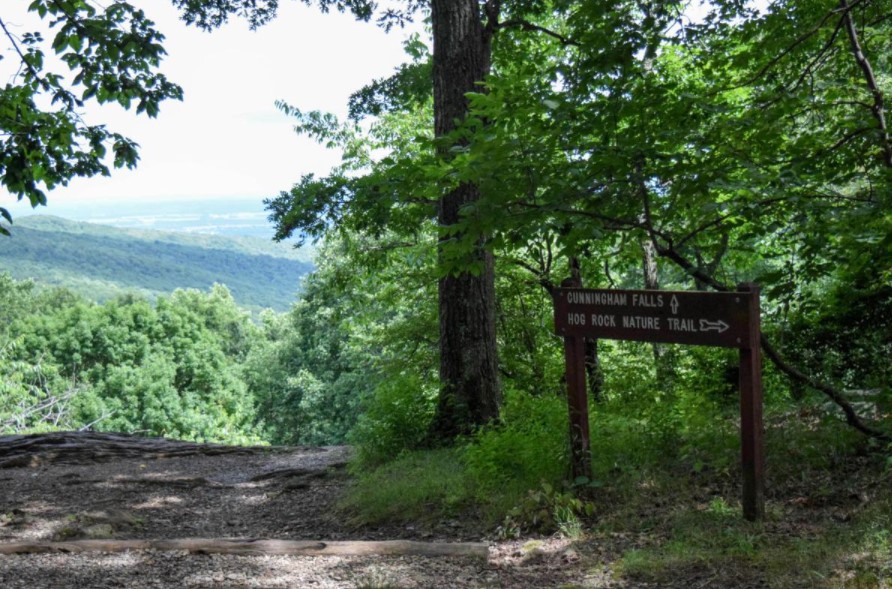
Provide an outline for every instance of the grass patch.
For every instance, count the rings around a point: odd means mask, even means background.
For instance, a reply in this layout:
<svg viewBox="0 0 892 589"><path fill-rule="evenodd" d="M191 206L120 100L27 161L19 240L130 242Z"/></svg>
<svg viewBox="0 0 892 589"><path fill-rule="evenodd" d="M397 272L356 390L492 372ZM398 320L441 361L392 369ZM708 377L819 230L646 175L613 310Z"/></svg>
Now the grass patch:
<svg viewBox="0 0 892 589"><path fill-rule="evenodd" d="M409 522L424 524L451 519L462 520L464 527L523 539L557 532L573 540L583 561L579 566L603 570L634 584L746 587L837 589L892 589L892 465L888 465L889 451L879 448L836 420L784 405L766 409L767 504L765 522L743 521L737 412L706 403L691 409L680 402L660 413L658 423L615 402L592 407L593 480L581 485L567 484L566 437L566 407L559 398L508 396L503 424L483 429L454 449L403 454L395 461L361 475L344 504L358 523Z"/></svg>
<svg viewBox="0 0 892 589"><path fill-rule="evenodd" d="M781 520L753 523L742 521L737 514L729 518L707 512L679 513L673 520L668 538L651 546L629 550L622 556L618 569L621 575L630 579L660 584L682 577L703 578L715 573L730 586L735 579L758 581L769 587L780 589L805 588L855 588L886 589L892 586L892 555L887 539L892 538L887 522L881 530L876 530L877 522L866 517L850 525L824 522L812 529L798 529Z"/></svg>
<svg viewBox="0 0 892 589"><path fill-rule="evenodd" d="M892 485L881 455L863 455L863 440L829 424L816 429L792 422L768 431L768 493L766 521L755 523L743 521L739 504L740 483L738 470L705 469L682 479L679 466L651 470L630 490L631 476L619 481L607 491L618 501L609 506L599 523L603 534L632 533L635 546L623 548L616 562L616 573L631 580L659 584L685 577L706 584L713 576L718 585L737 587L752 584L780 589L806 588L825 589L892 589Z"/></svg>
<svg viewBox="0 0 892 589"><path fill-rule="evenodd" d="M358 480L341 503L341 508L356 525L386 522L412 522L426 524L467 513L473 513L476 526L494 529L517 507L532 503L530 509L521 509L520 521L544 508L548 511L547 519L569 530L575 525L573 510L577 508L571 497L565 497L562 483L567 474L566 405L558 397L536 397L508 392L501 425L484 428L453 448L404 452L392 461L378 465L362 450L352 469Z"/></svg>
<svg viewBox="0 0 892 589"><path fill-rule="evenodd" d="M358 475L355 483L340 503L340 507L355 525L365 525L383 522L428 524L438 519L456 514L470 503L470 491L465 470L461 462L459 449L439 449L406 453L393 461Z"/></svg>

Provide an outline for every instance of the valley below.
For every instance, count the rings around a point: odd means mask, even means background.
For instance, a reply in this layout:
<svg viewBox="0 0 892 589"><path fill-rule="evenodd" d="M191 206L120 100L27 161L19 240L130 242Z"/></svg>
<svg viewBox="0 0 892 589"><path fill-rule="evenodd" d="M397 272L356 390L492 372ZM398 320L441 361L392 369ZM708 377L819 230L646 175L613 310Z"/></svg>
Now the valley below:
<svg viewBox="0 0 892 589"><path fill-rule="evenodd" d="M311 249L297 250L289 244L278 244L258 236L124 228L69 220L58 217L36 215L17 219L11 236L0 241L0 267L17 280L29 279L44 287L64 287L91 300L101 302L123 294L135 294L153 299L179 288L206 290L216 284L226 285L239 305L253 309L269 308L285 312L296 299L300 288L300 279L314 268Z"/></svg>

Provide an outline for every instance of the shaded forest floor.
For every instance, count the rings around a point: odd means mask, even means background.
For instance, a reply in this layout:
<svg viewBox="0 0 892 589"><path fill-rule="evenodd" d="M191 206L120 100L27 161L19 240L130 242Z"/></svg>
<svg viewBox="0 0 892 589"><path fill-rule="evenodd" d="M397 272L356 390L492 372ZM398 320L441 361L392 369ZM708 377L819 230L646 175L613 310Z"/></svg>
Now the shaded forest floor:
<svg viewBox="0 0 892 589"><path fill-rule="evenodd" d="M355 528L336 503L353 482L346 472L348 448L232 448L119 438L118 450L97 443L65 448L75 437L4 455L2 448L11 438L0 438L0 545L29 541L60 541L84 538L155 539L180 538L269 538L299 540L417 540L427 542L488 541L489 560L398 556L331 557L206 555L148 550L114 554L105 553L0 555L0 587L21 587L333 587L377 589L396 587L602 587L621 588L666 587L826 587L883 589L892 586L892 478L882 456L867 454L832 460L819 470L810 466L814 461L789 462L770 470L768 516L762 524L742 521L735 503L740 490L735 469L692 472L667 466L665 471L638 478L635 485L608 486L593 491L596 515L571 537L549 536L499 540L486 520L473 512L417 524L394 523Z"/></svg>

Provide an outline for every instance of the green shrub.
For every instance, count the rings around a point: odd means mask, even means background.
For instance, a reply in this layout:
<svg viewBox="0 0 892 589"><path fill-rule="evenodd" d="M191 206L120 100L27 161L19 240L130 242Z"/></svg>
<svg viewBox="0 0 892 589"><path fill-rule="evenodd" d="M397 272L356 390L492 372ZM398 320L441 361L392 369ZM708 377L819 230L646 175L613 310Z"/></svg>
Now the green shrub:
<svg viewBox="0 0 892 589"><path fill-rule="evenodd" d="M567 408L564 400L554 396L533 397L525 393L510 390L506 392L502 423L485 428L468 440L463 451L463 462L478 494L478 500L489 504L489 511L497 520L518 503L528 490L538 488L544 483L557 487L568 476Z"/></svg>
<svg viewBox="0 0 892 589"><path fill-rule="evenodd" d="M393 459L408 450L419 448L426 439L435 408L436 392L419 377L411 374L403 374L384 380L375 390L365 404L364 410L350 436L350 441L357 447L357 461L364 466L379 464Z"/></svg>
<svg viewBox="0 0 892 589"><path fill-rule="evenodd" d="M509 511L504 520L497 530L499 536L505 538L517 538L526 533L550 534L558 532L565 537L576 539L582 537L583 519L592 516L595 510L595 505L576 496L571 488L560 489L543 482L539 488L528 491L521 501Z"/></svg>

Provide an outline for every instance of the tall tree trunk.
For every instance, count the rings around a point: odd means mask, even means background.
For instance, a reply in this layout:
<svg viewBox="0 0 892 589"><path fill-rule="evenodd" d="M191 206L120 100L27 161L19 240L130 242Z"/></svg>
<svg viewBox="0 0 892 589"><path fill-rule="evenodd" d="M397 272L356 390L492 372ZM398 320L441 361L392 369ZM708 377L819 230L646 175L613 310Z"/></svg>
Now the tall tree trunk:
<svg viewBox="0 0 892 589"><path fill-rule="evenodd" d="M652 346L658 385L668 392L672 390L675 378L674 361L666 345L655 342ZM644 288L648 290L660 290L656 248L652 240L649 238L642 241L643 259Z"/></svg>
<svg viewBox="0 0 892 589"><path fill-rule="evenodd" d="M483 269L477 276L466 272L441 278L439 284L440 371L441 389L432 432L437 437L446 439L471 431L474 427L498 416L500 401L500 388L496 340L494 266L492 254L484 249L481 236L470 261L482 262ZM490 32L484 27L479 0L432 0L434 116L436 137L449 134L468 113L466 93L479 90L478 85L490 70ZM464 184L439 199L438 222L441 228L459 223L461 207L480 198L479 189L475 184Z"/></svg>

